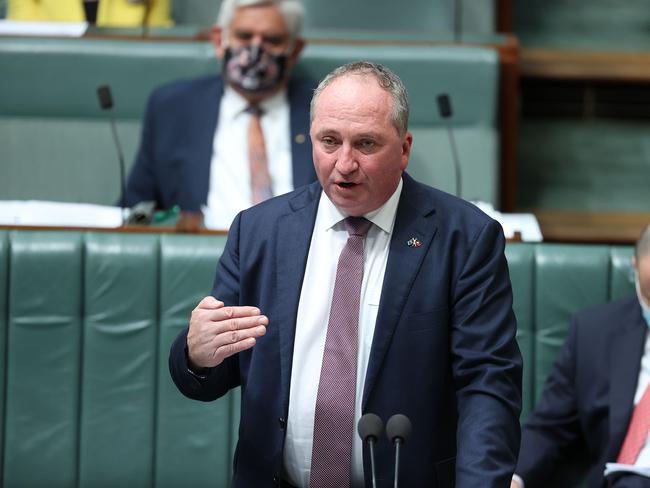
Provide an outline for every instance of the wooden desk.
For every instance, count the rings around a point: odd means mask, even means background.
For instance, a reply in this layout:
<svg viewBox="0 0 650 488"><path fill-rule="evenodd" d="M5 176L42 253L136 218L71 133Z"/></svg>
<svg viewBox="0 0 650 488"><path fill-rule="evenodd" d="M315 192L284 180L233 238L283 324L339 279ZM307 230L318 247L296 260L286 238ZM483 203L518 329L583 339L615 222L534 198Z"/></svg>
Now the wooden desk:
<svg viewBox="0 0 650 488"><path fill-rule="evenodd" d="M650 81L650 53L644 52L618 52L584 51L549 49L535 49L527 48L520 51L521 65L521 76L528 78L563 80L590 80L628 82L645 82Z"/></svg>
<svg viewBox="0 0 650 488"><path fill-rule="evenodd" d="M542 233L545 242L571 243L610 244L634 244L645 226L650 225L650 212L646 213L589 212L581 211L567 211L539 210L533 212L537 217Z"/></svg>

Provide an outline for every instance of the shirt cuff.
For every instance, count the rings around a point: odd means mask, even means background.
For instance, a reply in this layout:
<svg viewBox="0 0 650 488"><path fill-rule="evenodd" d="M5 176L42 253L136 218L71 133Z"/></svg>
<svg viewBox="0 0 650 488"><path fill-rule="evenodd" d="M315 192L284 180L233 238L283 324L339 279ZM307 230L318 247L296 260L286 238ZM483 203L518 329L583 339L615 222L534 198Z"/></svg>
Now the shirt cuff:
<svg viewBox="0 0 650 488"><path fill-rule="evenodd" d="M515 474L513 474L512 479L514 481L520 484L520 488L525 488L525 484L523 480L519 475Z"/></svg>

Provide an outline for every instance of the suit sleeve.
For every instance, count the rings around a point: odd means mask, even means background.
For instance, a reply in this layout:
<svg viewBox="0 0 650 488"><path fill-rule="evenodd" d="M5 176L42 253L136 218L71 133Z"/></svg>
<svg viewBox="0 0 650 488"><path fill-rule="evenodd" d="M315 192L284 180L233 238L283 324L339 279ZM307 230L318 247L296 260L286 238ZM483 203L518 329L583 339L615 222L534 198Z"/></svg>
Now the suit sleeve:
<svg viewBox="0 0 650 488"><path fill-rule="evenodd" d="M524 426L522 434L522 443L516 473L523 478L527 488L547 486L546 482L555 471L560 460L566 456L567 449L578 441L581 435L575 384L575 362L577 327L577 320L574 318L566 341L547 380L540 400Z"/></svg>
<svg viewBox="0 0 650 488"><path fill-rule="evenodd" d="M188 367L187 354L187 338L188 328L185 328L178 336L172 345L169 358L170 373L174 382L179 390L186 396L195 400L212 401L224 395L231 389L240 385L239 364L238 355L231 356L216 367L208 369L207 373L201 376L191 373ZM240 214L235 219L230 229L225 249L219 261L212 296L224 302L226 306L240 305L239 300L239 259L238 252L239 240Z"/></svg>
<svg viewBox="0 0 650 488"><path fill-rule="evenodd" d="M154 155L156 112L156 93L154 92L149 99L143 123L140 145L133 166L126 183L125 193L121 200L121 204L126 207L131 207L142 201L155 201L157 209L161 207L162 203L158 197L158 193L156 181L156 163Z"/></svg>
<svg viewBox="0 0 650 488"><path fill-rule="evenodd" d="M516 340L516 322L512 308L512 293L508 269L504 253L505 241L501 227L497 222L489 220L469 243L467 254L452 292L452 329L451 342L453 375L455 384L459 418L457 432L456 486L508 487L515 466L520 440L520 429L522 360Z"/></svg>

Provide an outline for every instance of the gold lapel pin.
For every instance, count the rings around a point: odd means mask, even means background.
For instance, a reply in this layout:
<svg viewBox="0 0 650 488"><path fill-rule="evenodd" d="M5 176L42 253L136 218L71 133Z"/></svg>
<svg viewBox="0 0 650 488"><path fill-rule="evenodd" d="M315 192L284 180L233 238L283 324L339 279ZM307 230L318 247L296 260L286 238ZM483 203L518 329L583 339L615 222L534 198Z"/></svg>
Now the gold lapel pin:
<svg viewBox="0 0 650 488"><path fill-rule="evenodd" d="M422 242L418 239L415 237L413 237L407 241L407 245L410 247L414 247L417 248L422 246Z"/></svg>

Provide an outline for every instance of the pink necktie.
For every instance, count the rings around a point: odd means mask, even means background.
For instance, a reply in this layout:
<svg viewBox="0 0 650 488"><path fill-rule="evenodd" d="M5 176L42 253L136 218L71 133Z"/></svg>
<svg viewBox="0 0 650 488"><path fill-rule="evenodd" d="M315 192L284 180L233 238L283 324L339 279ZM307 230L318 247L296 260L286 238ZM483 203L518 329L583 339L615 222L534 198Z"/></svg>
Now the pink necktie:
<svg viewBox="0 0 650 488"><path fill-rule="evenodd" d="M635 463L641 449L647 438L650 427L650 387L647 387L642 397L634 409L622 447L617 460L618 463L627 464L631 465Z"/></svg>
<svg viewBox="0 0 650 488"><path fill-rule="evenodd" d="M316 403L310 483L311 488L338 488L350 486L351 454L354 431L358 329L361 287L363 276L363 257L364 237L372 223L361 217L347 217L344 222L349 235L347 242L340 255L337 269Z"/></svg>
<svg viewBox="0 0 650 488"><path fill-rule="evenodd" d="M267 155L261 123L261 118L262 112L260 108L252 105L245 110L251 115L248 134L248 146L249 164L251 183L252 204L255 205L273 196L271 176L269 172Z"/></svg>

